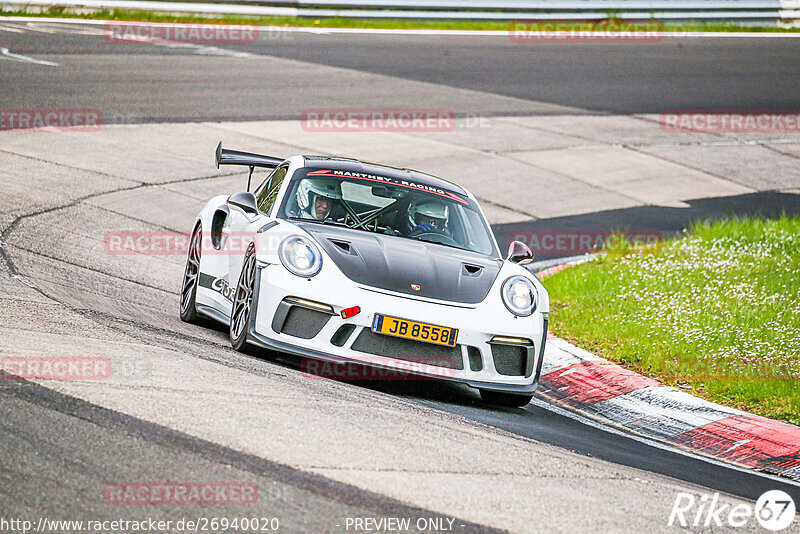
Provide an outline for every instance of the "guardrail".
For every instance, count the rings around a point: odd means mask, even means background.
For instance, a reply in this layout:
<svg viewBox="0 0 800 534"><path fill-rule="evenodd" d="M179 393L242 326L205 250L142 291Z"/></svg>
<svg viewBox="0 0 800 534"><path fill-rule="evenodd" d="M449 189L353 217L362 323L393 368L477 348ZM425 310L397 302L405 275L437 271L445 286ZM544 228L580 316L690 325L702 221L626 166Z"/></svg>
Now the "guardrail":
<svg viewBox="0 0 800 534"><path fill-rule="evenodd" d="M629 20L654 20L671 22L694 21L734 21L740 24L759 24L800 25L800 0L274 0L207 0L203 3L180 0L167 2L157 2L129 0L0 0L3 6L48 6L143 9L200 13L212 13L306 17L391 18L405 19L516 20L603 20L611 17Z"/></svg>

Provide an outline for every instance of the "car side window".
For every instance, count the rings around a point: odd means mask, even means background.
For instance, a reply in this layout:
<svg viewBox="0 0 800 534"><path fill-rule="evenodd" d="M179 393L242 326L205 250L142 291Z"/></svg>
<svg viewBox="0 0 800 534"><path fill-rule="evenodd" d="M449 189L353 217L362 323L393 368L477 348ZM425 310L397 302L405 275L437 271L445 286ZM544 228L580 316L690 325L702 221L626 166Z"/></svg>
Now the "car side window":
<svg viewBox="0 0 800 534"><path fill-rule="evenodd" d="M266 182L257 195L257 202L259 210L264 214L268 214L275 202L283 181L286 175L288 169L287 165L276 169Z"/></svg>

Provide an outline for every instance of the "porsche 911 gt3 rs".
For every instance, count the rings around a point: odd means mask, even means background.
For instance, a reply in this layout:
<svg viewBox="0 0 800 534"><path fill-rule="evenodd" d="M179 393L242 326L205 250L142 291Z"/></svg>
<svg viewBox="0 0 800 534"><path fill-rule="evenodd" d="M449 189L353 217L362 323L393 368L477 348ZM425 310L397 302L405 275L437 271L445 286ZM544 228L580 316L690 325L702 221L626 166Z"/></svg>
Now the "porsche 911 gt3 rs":
<svg viewBox="0 0 800 534"><path fill-rule="evenodd" d="M192 323L201 315L228 324L232 346L239 351L249 344L320 361L353 362L374 368L399 369L419 376L458 381L478 389L486 403L518 407L529 403L541 372L550 303L545 288L522 266L533 259L529 248L520 242L512 243L504 260L483 212L471 192L453 183L420 172L335 157L294 156L287 159L223 149L220 142L216 152L216 164L249 166L248 190L212 198L198 214L191 238L181 294L180 317ZM255 169L267 169L253 193L249 189Z"/></svg>

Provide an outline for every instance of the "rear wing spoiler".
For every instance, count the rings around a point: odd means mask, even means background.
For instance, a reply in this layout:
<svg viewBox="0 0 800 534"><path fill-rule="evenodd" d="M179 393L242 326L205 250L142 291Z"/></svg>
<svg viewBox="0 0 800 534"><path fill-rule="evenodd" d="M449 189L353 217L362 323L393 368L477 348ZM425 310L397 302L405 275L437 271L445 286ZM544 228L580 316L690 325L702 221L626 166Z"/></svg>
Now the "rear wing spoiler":
<svg viewBox="0 0 800 534"><path fill-rule="evenodd" d="M250 170L248 178L248 183L247 192L250 188L250 182L254 167L269 168L275 168L285 160L282 158L226 149L222 149L222 141L217 146L215 153L215 162L217 169L222 165L237 165L248 166Z"/></svg>

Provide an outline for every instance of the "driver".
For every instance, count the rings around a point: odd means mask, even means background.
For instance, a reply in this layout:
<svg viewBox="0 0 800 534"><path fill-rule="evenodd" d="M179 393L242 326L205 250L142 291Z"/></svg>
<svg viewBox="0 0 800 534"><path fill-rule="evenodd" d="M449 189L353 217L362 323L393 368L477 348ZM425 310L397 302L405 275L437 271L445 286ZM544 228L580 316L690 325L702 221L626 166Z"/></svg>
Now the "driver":
<svg viewBox="0 0 800 534"><path fill-rule="evenodd" d="M448 206L441 202L434 200L430 200L412 204L409 209L409 216L410 232L414 233L429 232L434 231L445 234L450 234L446 227L448 222Z"/></svg>
<svg viewBox="0 0 800 534"><path fill-rule="evenodd" d="M298 205L300 209L299 217L310 218L321 220L326 219L331 213L342 198L341 183L333 180L310 178L304 178L300 183L297 189L296 194Z"/></svg>

